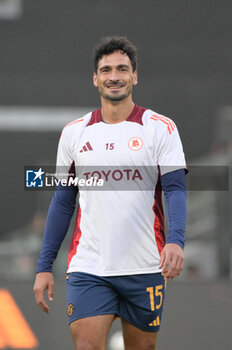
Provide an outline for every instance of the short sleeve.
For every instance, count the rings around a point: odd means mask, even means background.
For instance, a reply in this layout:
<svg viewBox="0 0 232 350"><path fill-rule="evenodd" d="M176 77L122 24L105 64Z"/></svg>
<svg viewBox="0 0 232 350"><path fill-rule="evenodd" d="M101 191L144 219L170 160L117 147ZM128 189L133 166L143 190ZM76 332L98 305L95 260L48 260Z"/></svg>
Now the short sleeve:
<svg viewBox="0 0 232 350"><path fill-rule="evenodd" d="M159 133L157 133L157 154L156 154L159 167L160 167L161 175L180 169L186 169L186 163L182 145L178 130L174 122L169 119L171 123L172 128L168 128L166 125L161 122L160 123Z"/></svg>
<svg viewBox="0 0 232 350"><path fill-rule="evenodd" d="M71 150L71 136L69 131L65 128L64 128L61 134L58 146L56 164L56 177L59 179L67 179L70 175L70 173L71 169L75 168L75 166L73 156Z"/></svg>

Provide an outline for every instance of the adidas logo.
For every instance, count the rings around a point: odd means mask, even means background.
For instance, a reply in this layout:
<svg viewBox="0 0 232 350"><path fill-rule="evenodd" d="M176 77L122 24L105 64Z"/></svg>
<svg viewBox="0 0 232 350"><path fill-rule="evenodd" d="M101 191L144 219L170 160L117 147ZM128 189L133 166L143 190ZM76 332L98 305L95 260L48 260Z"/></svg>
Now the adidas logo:
<svg viewBox="0 0 232 350"><path fill-rule="evenodd" d="M90 143L91 142L86 142L84 146L83 146L79 152L82 153L82 152L93 151L93 149Z"/></svg>

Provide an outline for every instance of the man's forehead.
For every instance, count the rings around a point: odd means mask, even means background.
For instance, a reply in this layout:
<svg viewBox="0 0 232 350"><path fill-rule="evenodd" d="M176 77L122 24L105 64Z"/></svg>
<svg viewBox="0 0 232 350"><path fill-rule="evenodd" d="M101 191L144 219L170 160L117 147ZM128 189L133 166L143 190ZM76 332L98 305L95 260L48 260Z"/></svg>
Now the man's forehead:
<svg viewBox="0 0 232 350"><path fill-rule="evenodd" d="M130 59L127 54L121 51L116 51L112 53L107 55L101 56L103 57L99 60L98 67L99 68L106 65L112 66L125 65L132 66L130 60Z"/></svg>

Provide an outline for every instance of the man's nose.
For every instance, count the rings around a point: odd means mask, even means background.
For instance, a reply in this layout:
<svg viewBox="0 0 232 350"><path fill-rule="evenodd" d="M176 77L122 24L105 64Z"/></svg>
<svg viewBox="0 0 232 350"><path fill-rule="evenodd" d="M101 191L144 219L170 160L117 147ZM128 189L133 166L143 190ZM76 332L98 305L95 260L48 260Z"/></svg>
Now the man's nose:
<svg viewBox="0 0 232 350"><path fill-rule="evenodd" d="M110 74L110 77L109 77L111 81L118 81L119 79L118 74L116 70L112 70Z"/></svg>

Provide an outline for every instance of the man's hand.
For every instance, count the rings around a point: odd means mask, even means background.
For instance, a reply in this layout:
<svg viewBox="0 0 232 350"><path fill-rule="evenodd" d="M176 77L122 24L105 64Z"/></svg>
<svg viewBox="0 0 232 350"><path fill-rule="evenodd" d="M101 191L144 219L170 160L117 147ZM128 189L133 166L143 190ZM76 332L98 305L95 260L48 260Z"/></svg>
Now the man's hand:
<svg viewBox="0 0 232 350"><path fill-rule="evenodd" d="M51 272L41 272L36 275L36 277L33 289L35 296L36 302L44 312L49 313L50 308L49 307L44 299L44 292L47 288L48 292L48 299L49 301L53 301L54 289L54 280L53 276Z"/></svg>
<svg viewBox="0 0 232 350"><path fill-rule="evenodd" d="M179 276L183 268L184 264L184 253L182 248L177 244L171 243L167 243L164 247L161 253L160 262L160 266L158 267L162 269L162 275L164 276L165 280L172 279L175 277Z"/></svg>

